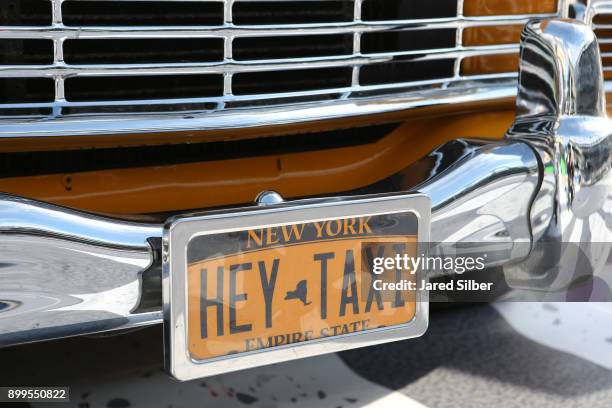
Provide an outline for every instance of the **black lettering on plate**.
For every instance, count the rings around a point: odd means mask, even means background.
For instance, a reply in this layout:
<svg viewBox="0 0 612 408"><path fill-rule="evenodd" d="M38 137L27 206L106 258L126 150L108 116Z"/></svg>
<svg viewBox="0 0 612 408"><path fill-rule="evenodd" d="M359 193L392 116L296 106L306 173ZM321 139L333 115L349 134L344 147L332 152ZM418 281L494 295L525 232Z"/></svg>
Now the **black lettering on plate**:
<svg viewBox="0 0 612 408"><path fill-rule="evenodd" d="M240 333L249 331L253 328L251 324L236 325L236 310L235 306L237 301L243 301L247 300L247 293L236 294L236 276L239 271L247 271L252 269L252 263L245 263L243 264L235 264L230 266L229 289L229 318L230 334Z"/></svg>
<svg viewBox="0 0 612 408"><path fill-rule="evenodd" d="M365 310L366 313L370 312L373 300L375 299L378 310L383 310L384 308L380 292L374 289L374 285L370 283L368 293ZM364 248L364 254L366 259L368 270L372 275L372 271L374 263L374 257L372 251L372 247L371 245ZM383 258L385 249L384 245L378 245L377 250L377 258Z"/></svg>
<svg viewBox="0 0 612 408"><path fill-rule="evenodd" d="M346 256L343 280L342 291L340 305L340 317L345 316L347 304L351 304L353 309L353 314L358 314L359 312L358 296L356 282L355 272L354 255L352 250L346 250ZM348 294L349 286L351 293L350 297Z"/></svg>
<svg viewBox="0 0 612 408"><path fill-rule="evenodd" d="M328 253L322 253L314 255L314 261L321 261L321 279L320 294L321 298L320 307L320 313L321 319L327 319L327 280L328 260L334 259L335 255L332 251Z"/></svg>
<svg viewBox="0 0 612 408"><path fill-rule="evenodd" d="M280 259L273 259L269 280L267 276L266 266L264 261L259 261L258 263L265 305L265 322L266 328L272 328L272 303L278 271Z"/></svg>
<svg viewBox="0 0 612 408"><path fill-rule="evenodd" d="M224 270L222 266L217 267L217 293L215 299L207 299L207 276L208 270L205 268L201 269L201 283L200 316L201 338L205 339L208 335L208 319L207 308L213 306L217 308L217 335L222 336L224 331L223 318L223 284Z"/></svg>

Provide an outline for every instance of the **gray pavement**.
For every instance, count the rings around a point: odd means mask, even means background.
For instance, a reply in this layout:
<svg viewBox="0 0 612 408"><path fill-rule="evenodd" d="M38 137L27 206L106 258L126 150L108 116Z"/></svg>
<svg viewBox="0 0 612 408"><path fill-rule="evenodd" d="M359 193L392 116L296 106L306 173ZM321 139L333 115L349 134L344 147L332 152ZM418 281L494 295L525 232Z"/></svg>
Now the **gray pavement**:
<svg viewBox="0 0 612 408"><path fill-rule="evenodd" d="M429 332L422 338L264 367L183 383L168 378L162 371L162 344L160 327L153 327L111 338L82 338L9 348L0 350L0 385L69 385L72 393L70 404L46 404L53 407L66 406L83 408L104 407L267 407L492 407L612 407L612 339L612 308L597 309L600 313L592 313L592 304L564 304L562 309L543 304L507 305L463 307L432 313ZM593 346L593 324L602 335L601 346ZM565 330L562 322L574 322ZM582 320L585 328L578 327Z"/></svg>

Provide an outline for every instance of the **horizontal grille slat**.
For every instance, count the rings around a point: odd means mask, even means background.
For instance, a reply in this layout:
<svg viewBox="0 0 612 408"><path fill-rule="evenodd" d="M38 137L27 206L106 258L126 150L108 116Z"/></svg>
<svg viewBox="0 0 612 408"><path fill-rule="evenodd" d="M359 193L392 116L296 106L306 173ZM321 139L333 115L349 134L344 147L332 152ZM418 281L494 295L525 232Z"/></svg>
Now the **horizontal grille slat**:
<svg viewBox="0 0 612 408"><path fill-rule="evenodd" d="M393 30L400 31L410 31L428 29L461 28L525 24L532 18L554 17L554 14L540 14L536 15L524 15L504 16L499 18L483 17L448 18L424 20L403 20L388 22L382 21L343 23L328 23L301 25L256 26L218 26L214 27L198 26L163 26L129 27L114 26L104 27L76 27L64 26L61 31L38 27L18 27L0 26L0 38L88 39L111 38L180 38L203 37L217 38L286 36L336 34L359 34L370 32Z"/></svg>
<svg viewBox="0 0 612 408"><path fill-rule="evenodd" d="M94 64L90 65L66 64L59 66L14 66L10 65L0 66L0 76L13 77L34 76L44 76L48 77L61 76L67 77L76 75L85 76L124 76L137 75L176 74L227 73L252 72L301 69L306 67L317 68L359 65L363 66L387 61L397 58L411 56L411 60L429 60L444 59L477 55L489 55L502 54L518 51L518 46L514 45L499 46L467 47L460 50L450 49L401 51L371 54L322 57L268 60L252 60L248 61L234 60L230 62L176 63L162 64L158 63L144 64Z"/></svg>
<svg viewBox="0 0 612 408"><path fill-rule="evenodd" d="M94 100L82 102L75 102L59 101L41 104L13 104L14 107L31 108L36 106L51 107L56 106L64 108L75 107L95 107L99 108L107 106L133 106L186 105L202 104L207 102L228 104L235 101L241 102L244 107L253 102L254 105L261 105L284 99L288 101L306 99L311 96L335 95L348 92L367 94L378 91L399 90L412 87L416 88L429 85L438 86L448 83L449 78L438 78L425 80L372 85L362 85L358 87L348 86L339 88L323 89L278 93L234 95L220 97L160 99L132 100L120 100L110 101ZM470 80L493 79L515 79L517 74L511 73L500 75L482 75L470 77Z"/></svg>
<svg viewBox="0 0 612 408"><path fill-rule="evenodd" d="M236 108L273 106L306 102L342 100L380 94L406 93L413 90L442 89L453 83L467 87L474 81L504 81L515 76L515 72L463 76L460 62L470 57L513 54L519 49L517 43L461 45L462 31L467 28L517 26L534 17L551 17L559 13L497 15L463 16L459 0L414 1L408 0L282 0L7 0L22 12L16 14L0 2L0 77L5 83L20 82L21 87L3 85L0 101L0 118L31 110L50 115L50 119L91 114L106 116L136 113L223 111Z"/></svg>

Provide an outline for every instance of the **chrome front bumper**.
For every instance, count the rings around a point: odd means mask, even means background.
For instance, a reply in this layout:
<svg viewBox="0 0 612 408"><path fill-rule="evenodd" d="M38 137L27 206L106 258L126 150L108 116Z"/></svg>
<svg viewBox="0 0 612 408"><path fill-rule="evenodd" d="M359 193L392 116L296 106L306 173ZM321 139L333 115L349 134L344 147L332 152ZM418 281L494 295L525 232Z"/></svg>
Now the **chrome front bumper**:
<svg viewBox="0 0 612 408"><path fill-rule="evenodd" d="M447 143L404 170L385 180L348 194L370 194L405 191L420 191L432 199L431 242L498 243L504 245L503 256L490 261L489 266L502 265L517 285L534 286L544 281L532 271L533 259L551 258L543 242L606 242L610 235L612 217L607 214L612 190L610 173L612 124L606 117L605 97L598 46L593 32L581 23L564 20L547 20L528 24L522 38L517 119L504 141L495 143L472 140L459 140ZM101 217L3 194L0 198L0 346L129 328L162 322L161 293L162 224L145 224ZM567 260L561 257L551 264L554 274L545 281L548 287L562 287L570 283L564 270Z"/></svg>

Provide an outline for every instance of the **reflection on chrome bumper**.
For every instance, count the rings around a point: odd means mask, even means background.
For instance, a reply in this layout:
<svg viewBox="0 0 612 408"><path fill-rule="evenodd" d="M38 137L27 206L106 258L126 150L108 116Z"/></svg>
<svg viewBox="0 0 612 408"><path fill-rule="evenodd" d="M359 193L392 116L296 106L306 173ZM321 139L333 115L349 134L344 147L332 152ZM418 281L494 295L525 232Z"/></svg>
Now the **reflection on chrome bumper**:
<svg viewBox="0 0 612 408"><path fill-rule="evenodd" d="M0 345L4 345L128 327L161 320L159 313L132 314L140 300L140 274L153 264L152 250L146 238L161 235L161 227L144 225L98 217L10 196L0 196Z"/></svg>
<svg viewBox="0 0 612 408"><path fill-rule="evenodd" d="M507 251L491 265L502 264L516 282L534 286L527 265L534 260L549 257L536 245L542 240L571 241L578 224L590 226L591 218L600 213L608 202L610 150L608 133L612 127L606 116L600 58L594 34L585 26L574 22L554 20L529 24L523 35L517 121L504 141L496 143L462 140L447 143L416 163L389 178L349 194L370 194L405 191L421 191L432 199L431 242L480 242L506 244ZM99 217L11 196L0 196L0 346L126 328L161 322L161 294L147 286L160 284L160 251L153 242L162 238L162 224L143 224ZM608 224L588 229L591 240L607 238ZM566 283L561 275L554 275L560 285ZM592 194L603 188L604 194Z"/></svg>

